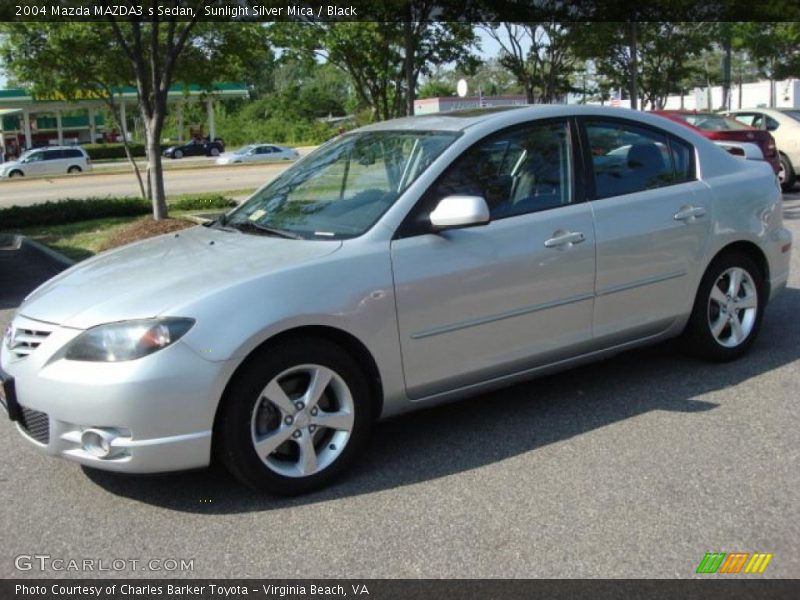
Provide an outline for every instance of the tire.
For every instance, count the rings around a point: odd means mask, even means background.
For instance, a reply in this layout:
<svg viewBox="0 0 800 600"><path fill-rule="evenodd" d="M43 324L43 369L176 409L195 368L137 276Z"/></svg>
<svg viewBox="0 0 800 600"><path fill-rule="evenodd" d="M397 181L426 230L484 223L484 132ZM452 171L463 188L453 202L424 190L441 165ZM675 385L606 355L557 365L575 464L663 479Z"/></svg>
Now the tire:
<svg viewBox="0 0 800 600"><path fill-rule="evenodd" d="M215 148L212 148L210 151L210 155L214 157L215 157L219 156L220 152L219 149Z"/></svg>
<svg viewBox="0 0 800 600"><path fill-rule="evenodd" d="M287 496L302 494L327 485L348 468L366 442L373 419L368 382L357 363L340 347L324 339L299 337L266 347L251 356L226 390L218 414L214 431L214 446L217 457L238 480L257 490ZM328 382L313 392L316 377L324 377Z"/></svg>
<svg viewBox="0 0 800 600"><path fill-rule="evenodd" d="M718 257L709 266L700 284L691 316L683 336L684 347L687 352L700 358L720 362L735 360L747 352L759 333L767 300L765 278L757 264L748 255L738 252L731 252Z"/></svg>
<svg viewBox="0 0 800 600"><path fill-rule="evenodd" d="M83 172L81 168L77 166L72 166L68 168L67 173L70 174L78 173Z"/></svg>
<svg viewBox="0 0 800 600"><path fill-rule="evenodd" d="M179 159L183 157L183 152L179 150L175 150L172 157L175 159Z"/></svg>
<svg viewBox="0 0 800 600"><path fill-rule="evenodd" d="M23 172L19 170L14 170L9 173L9 178L21 177L25 176Z"/></svg>
<svg viewBox="0 0 800 600"><path fill-rule="evenodd" d="M780 163L781 169L778 175L781 185L782 192L791 192L793 189L796 182L796 174L790 161L784 154L779 154Z"/></svg>

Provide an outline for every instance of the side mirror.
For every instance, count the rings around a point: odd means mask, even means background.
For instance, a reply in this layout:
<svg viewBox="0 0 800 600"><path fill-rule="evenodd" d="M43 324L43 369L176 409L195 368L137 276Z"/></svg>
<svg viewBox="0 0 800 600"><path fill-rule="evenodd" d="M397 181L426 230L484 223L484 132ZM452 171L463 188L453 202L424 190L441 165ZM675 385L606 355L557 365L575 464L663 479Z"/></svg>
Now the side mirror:
<svg viewBox="0 0 800 600"><path fill-rule="evenodd" d="M452 195L442 199L430 214L430 221L433 228L437 231L448 229L475 226L490 223L490 214L488 205L482 196L468 196Z"/></svg>

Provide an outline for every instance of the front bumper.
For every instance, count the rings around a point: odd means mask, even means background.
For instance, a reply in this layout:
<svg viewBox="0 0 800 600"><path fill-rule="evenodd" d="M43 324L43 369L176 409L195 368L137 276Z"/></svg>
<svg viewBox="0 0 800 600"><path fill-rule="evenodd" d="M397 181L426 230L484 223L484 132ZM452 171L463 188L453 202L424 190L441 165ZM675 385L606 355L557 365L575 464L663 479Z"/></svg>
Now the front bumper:
<svg viewBox="0 0 800 600"><path fill-rule="evenodd" d="M202 467L209 465L213 423L219 399L235 366L230 361L208 361L180 341L143 359L116 363L98 363L71 361L58 358L57 351L81 332L17 316L13 327L51 329L44 342L27 356L19 357L4 344L0 352L0 368L14 378L15 395L23 416L16 422L20 433L49 455L62 457L99 469L132 473L157 473ZM89 429L107 432L113 450L103 459L84 449L81 437Z"/></svg>

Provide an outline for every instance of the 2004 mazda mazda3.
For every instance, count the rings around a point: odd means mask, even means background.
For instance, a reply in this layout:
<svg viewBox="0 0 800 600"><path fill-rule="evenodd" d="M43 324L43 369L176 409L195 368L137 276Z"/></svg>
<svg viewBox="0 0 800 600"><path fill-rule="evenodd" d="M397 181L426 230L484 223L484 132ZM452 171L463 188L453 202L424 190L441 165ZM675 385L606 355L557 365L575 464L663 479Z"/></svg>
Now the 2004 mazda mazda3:
<svg viewBox="0 0 800 600"><path fill-rule="evenodd" d="M306 157L215 223L124 247L80 263L41 286L22 303L5 336L1 359L5 404L22 434L48 453L104 469L138 474L203 467L216 455L242 482L281 494L301 493L329 482L355 459L374 420L501 386L672 336L682 336L691 350L714 361L739 358L756 339L767 302L787 284L791 236L782 226L782 202L776 176L765 162L738 159L685 128L656 116L609 108L546 106L425 116L375 124L334 139Z"/></svg>

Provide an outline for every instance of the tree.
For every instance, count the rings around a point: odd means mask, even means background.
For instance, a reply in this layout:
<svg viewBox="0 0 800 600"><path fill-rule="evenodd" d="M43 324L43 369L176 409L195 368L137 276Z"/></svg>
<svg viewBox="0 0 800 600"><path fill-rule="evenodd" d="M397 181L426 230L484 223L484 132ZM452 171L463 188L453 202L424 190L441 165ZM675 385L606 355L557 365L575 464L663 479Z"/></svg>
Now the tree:
<svg viewBox="0 0 800 600"><path fill-rule="evenodd" d="M582 58L594 60L598 73L615 87L627 90L633 108L638 107L638 99L642 99L642 107L662 108L669 94L680 90L681 84L693 71L691 58L700 54L712 41L705 23L644 22L640 23L597 22L591 24L591 35L575 36L575 50Z"/></svg>
<svg viewBox="0 0 800 600"><path fill-rule="evenodd" d="M113 90L120 85L136 86L140 115L144 126L147 157L147 196L152 199L154 219L161 219L167 216L160 147L161 135L167 110L167 97L173 83L198 84L211 90L211 84L217 79L237 79L270 56L264 29L259 23L233 23L197 22L197 17L182 21L176 16L162 19L156 15L147 19L135 18L94 23L65 22L30 25L23 23L8 23L3 26L7 35L1 50L11 75L38 90L59 92L73 99L78 91L94 91L113 102ZM195 15L202 15L202 7L213 0L196 0ZM160 5L179 6L179 0L171 0Z"/></svg>
<svg viewBox="0 0 800 600"><path fill-rule="evenodd" d="M470 24L426 21L414 22L394 22L385 20L354 22L301 22L273 24L269 30L276 44L285 49L288 54L301 58L319 60L333 64L350 77L356 95L363 105L370 108L375 119L384 120L413 112L413 100L419 76L429 74L436 65L453 62L462 63L473 59L471 51L477 41Z"/></svg>
<svg viewBox="0 0 800 600"><path fill-rule="evenodd" d="M18 81L28 85L34 96L46 96L57 94L68 100L75 100L81 94L91 91L106 104L115 126L119 131L125 131L114 90L128 84L123 72L110 62L116 55L116 50L110 37L99 35L97 27L91 23L76 23L67 28L58 23L18 23L2 25L4 34L0 39L0 53L8 69ZM148 198L138 166L131 154L126 136L123 136L123 147L136 177L142 197ZM84 60L74 60L78 51Z"/></svg>
<svg viewBox="0 0 800 600"><path fill-rule="evenodd" d="M512 74L523 89L528 103L542 102L551 103L572 89L570 81L576 66L577 57L572 50L575 31L571 24L560 23L555 20L550 20L534 23L519 23L503 22L497 25L484 25L483 30L498 43L501 49L498 62Z"/></svg>
<svg viewBox="0 0 800 600"><path fill-rule="evenodd" d="M770 82L770 106L775 106L775 80L784 78L800 76L800 22L751 22L736 24L733 28L733 46L746 52L757 64L761 72Z"/></svg>

